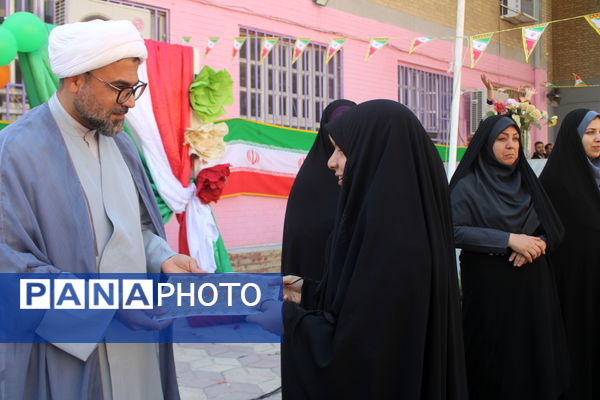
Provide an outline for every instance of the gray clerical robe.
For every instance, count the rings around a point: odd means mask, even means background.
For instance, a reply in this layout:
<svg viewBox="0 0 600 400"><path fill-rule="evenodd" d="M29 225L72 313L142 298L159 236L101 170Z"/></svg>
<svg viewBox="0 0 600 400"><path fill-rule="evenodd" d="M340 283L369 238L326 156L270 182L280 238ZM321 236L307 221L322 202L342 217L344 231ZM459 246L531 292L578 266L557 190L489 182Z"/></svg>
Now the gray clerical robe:
<svg viewBox="0 0 600 400"><path fill-rule="evenodd" d="M154 233L165 237L159 213L134 145L124 133L113 138L99 138L99 160L89 153L89 160L77 156L73 146L83 144L62 134L47 104L33 109L0 133L0 272L72 272L79 273L110 272L146 272L157 272L156 252L160 238L153 240ZM122 393L127 393L127 399L148 398L148 391L135 389L155 386L160 379L156 395L168 399L179 398L171 345L148 344L141 346L110 344L79 346L72 344L0 344L0 380L0 398L15 399L98 399L123 398ZM127 193L128 199L126 207L110 207L116 200L110 190L99 189L107 214L98 218L98 207L90 203L90 197L97 188L93 187L94 173L101 177L116 173L107 167L128 169L130 174L120 181L121 187L116 190ZM122 269L117 268L120 252L118 242L128 237L136 249L131 253L126 254ZM138 374L136 368L150 362L157 365L156 373ZM49 311L36 331L43 337L45 319L52 319ZM131 262L138 263L138 267L130 269ZM130 384L135 390L122 390ZM93 161L102 167L94 170ZM103 226L95 226L104 217ZM110 381L105 372L110 368ZM112 393L105 393L112 386Z"/></svg>

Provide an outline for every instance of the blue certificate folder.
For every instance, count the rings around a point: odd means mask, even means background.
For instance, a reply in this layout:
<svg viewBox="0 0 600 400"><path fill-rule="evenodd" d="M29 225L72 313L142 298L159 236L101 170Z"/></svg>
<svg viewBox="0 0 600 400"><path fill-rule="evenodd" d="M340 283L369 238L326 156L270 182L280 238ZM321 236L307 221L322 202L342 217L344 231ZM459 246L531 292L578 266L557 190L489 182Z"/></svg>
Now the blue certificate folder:
<svg viewBox="0 0 600 400"><path fill-rule="evenodd" d="M252 314L262 314L259 307L269 299L281 306L282 280L279 274L76 274L69 273L51 274L26 273L22 274L0 274L0 342L96 343L101 341L123 343L146 342L162 342L267 343L280 342L281 337L264 330L260 325L246 322L245 317ZM192 328L185 317L194 316L196 322ZM280 311L276 323L282 324ZM270 312L269 319L278 314Z"/></svg>

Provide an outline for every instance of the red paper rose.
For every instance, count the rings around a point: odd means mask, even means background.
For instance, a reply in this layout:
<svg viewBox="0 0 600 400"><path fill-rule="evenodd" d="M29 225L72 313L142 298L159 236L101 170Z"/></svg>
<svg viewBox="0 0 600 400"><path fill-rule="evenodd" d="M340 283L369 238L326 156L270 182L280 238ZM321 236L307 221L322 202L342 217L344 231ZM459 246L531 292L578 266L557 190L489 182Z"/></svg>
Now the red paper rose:
<svg viewBox="0 0 600 400"><path fill-rule="evenodd" d="M217 202L227 181L227 178L230 174L230 164L221 164L209 168L203 169L200 171L196 179L196 184L197 188L196 193L197 196L203 204L207 204L212 201Z"/></svg>

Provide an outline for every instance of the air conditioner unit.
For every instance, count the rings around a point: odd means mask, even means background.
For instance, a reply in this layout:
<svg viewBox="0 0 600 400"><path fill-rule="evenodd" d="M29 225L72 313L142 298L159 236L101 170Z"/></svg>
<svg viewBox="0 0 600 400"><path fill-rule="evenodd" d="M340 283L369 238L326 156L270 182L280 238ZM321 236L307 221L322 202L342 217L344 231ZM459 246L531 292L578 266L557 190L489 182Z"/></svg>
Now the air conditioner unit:
<svg viewBox="0 0 600 400"><path fill-rule="evenodd" d="M470 135L474 134L478 127L480 122L485 118L486 108L486 90L476 90L474 91L466 92L465 95L466 105L469 112L467 121L468 125L467 128Z"/></svg>
<svg viewBox="0 0 600 400"><path fill-rule="evenodd" d="M500 0L500 14L501 18L514 24L529 23L537 21L534 15L534 0Z"/></svg>
<svg viewBox="0 0 600 400"><path fill-rule="evenodd" d="M55 7L55 23L58 25L95 19L116 20L129 20L137 27L144 39L153 39L153 30L151 12L145 9L97 0L56 0Z"/></svg>

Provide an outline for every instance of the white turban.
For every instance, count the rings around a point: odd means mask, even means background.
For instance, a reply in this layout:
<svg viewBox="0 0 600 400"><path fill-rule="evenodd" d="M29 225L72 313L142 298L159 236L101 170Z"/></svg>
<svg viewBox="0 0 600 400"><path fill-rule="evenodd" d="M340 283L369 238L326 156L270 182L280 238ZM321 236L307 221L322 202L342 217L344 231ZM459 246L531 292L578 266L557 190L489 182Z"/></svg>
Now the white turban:
<svg viewBox="0 0 600 400"><path fill-rule="evenodd" d="M143 61L147 56L147 51L143 40L139 32L130 21L112 21L95 20L91 21L67 24L54 28L49 35L49 57L52 70L59 78L71 77L100 68L125 58L139 58Z"/></svg>

